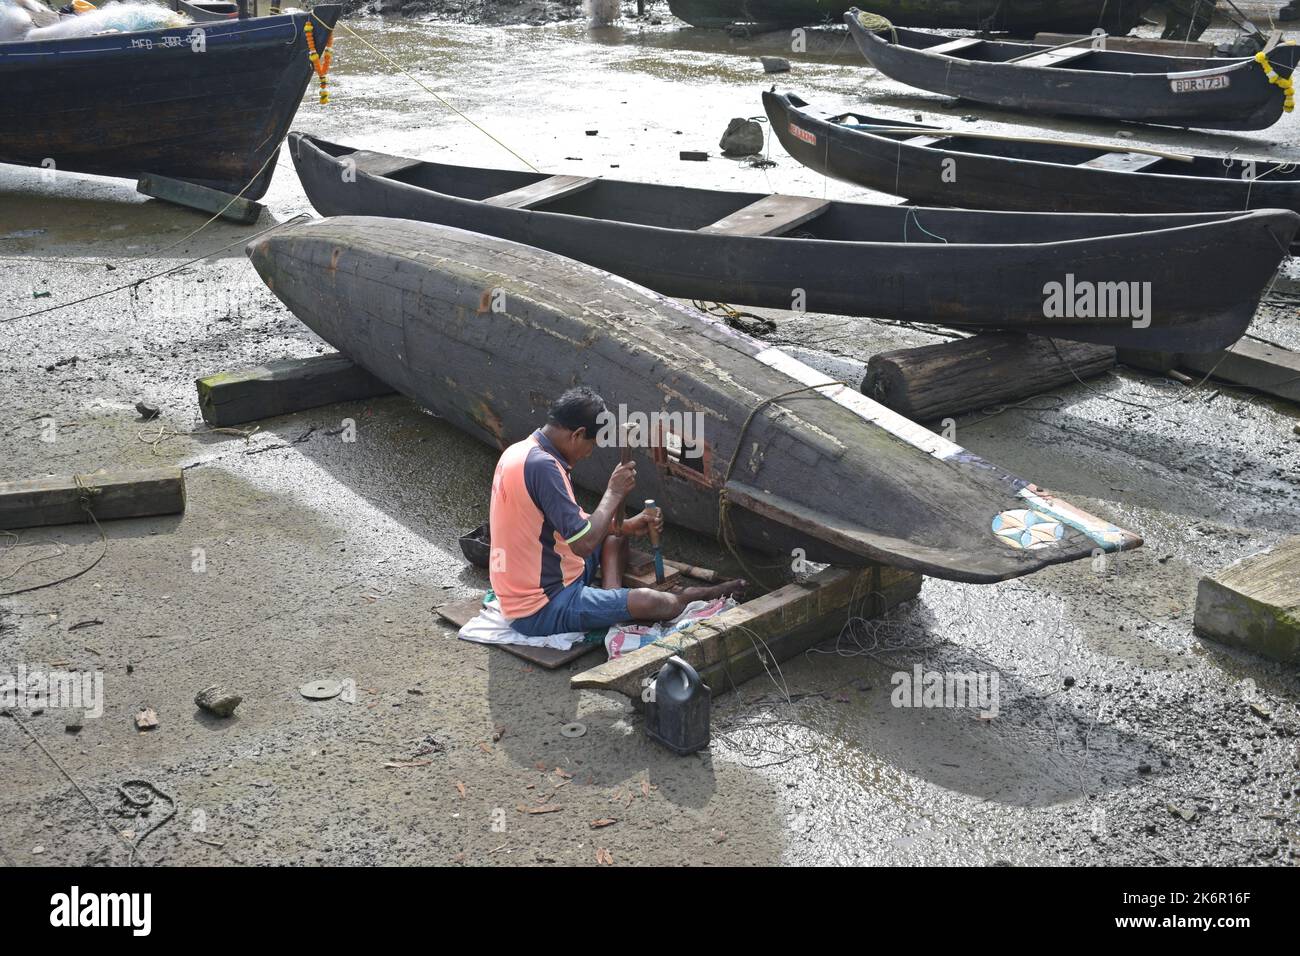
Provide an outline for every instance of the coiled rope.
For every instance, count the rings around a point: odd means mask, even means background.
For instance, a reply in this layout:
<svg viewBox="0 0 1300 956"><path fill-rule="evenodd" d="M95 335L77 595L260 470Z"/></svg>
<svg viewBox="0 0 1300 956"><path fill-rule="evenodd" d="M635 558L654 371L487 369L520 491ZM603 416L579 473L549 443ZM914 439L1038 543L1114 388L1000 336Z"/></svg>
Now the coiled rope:
<svg viewBox="0 0 1300 956"><path fill-rule="evenodd" d="M892 42L897 43L898 41L896 29L890 20L879 14L863 11L858 11L857 16L857 21L862 28L873 32L882 32L887 29L890 33Z"/></svg>

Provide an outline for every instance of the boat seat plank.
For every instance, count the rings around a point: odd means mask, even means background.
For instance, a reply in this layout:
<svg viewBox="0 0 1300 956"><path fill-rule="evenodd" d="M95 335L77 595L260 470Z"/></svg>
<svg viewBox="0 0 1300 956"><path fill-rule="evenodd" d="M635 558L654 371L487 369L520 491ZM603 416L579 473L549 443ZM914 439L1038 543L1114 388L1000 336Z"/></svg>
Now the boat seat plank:
<svg viewBox="0 0 1300 956"><path fill-rule="evenodd" d="M974 37L964 37L955 39L927 48L924 52L949 55L975 46L983 42L982 38Z"/></svg>
<svg viewBox="0 0 1300 956"><path fill-rule="evenodd" d="M357 150L340 158L345 162L350 161L354 164L357 171L380 177L386 177L398 172L421 165L423 161L387 154L362 150Z"/></svg>
<svg viewBox="0 0 1300 956"><path fill-rule="evenodd" d="M482 200L485 204L518 209L531 209L537 206L575 194L591 187L598 181L594 178L571 175L555 175L526 186L490 197Z"/></svg>
<svg viewBox="0 0 1300 956"><path fill-rule="evenodd" d="M1084 167L1124 172L1139 172L1163 161L1165 157L1159 156L1120 152L1109 152L1079 164Z"/></svg>
<svg viewBox="0 0 1300 956"><path fill-rule="evenodd" d="M775 194L763 198L697 231L703 233L736 236L777 236L785 234L822 214L831 204L827 201L806 197Z"/></svg>
<svg viewBox="0 0 1300 956"><path fill-rule="evenodd" d="M1048 50L1013 61L1016 65L1034 67L1054 67L1064 65L1094 53L1090 46Z"/></svg>

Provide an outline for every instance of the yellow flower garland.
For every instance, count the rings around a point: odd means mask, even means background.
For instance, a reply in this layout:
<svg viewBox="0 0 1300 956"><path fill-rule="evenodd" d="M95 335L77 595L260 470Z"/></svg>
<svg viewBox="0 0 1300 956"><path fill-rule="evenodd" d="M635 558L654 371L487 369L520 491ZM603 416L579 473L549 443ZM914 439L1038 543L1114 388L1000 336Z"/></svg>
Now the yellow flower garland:
<svg viewBox="0 0 1300 956"><path fill-rule="evenodd" d="M1266 74L1270 84L1278 86L1284 94L1284 111L1290 113L1294 107L1294 99L1293 78L1282 78L1272 67L1265 52L1260 51L1254 57Z"/></svg>

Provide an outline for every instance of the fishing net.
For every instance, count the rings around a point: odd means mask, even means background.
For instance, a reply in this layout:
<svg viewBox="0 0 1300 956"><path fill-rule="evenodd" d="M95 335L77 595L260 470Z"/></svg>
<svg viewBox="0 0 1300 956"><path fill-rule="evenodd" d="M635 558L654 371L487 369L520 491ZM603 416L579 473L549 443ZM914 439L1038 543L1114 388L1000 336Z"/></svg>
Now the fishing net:
<svg viewBox="0 0 1300 956"><path fill-rule="evenodd" d="M160 4L148 2L110 2L101 8L73 16L66 16L47 26L29 27L23 34L6 37L0 32L0 40L42 40L89 36L106 33L147 31L188 26L192 22L189 17ZM21 0L0 0L0 24L5 23L4 16L7 11L28 12L20 7Z"/></svg>

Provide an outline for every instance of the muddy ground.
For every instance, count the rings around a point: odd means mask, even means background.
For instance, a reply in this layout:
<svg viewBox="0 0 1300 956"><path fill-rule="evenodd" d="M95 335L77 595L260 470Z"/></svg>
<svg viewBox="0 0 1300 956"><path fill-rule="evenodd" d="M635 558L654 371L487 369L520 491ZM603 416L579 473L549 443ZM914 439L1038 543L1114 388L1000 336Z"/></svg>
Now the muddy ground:
<svg viewBox="0 0 1300 956"><path fill-rule="evenodd" d="M1297 827L1297 672L1196 638L1190 626L1198 578L1299 530L1297 409L1243 391L1186 385L1125 370L1013 406L960 418L956 441L1146 538L1146 547L1095 567L1083 561L989 588L928 580L919 599L717 699L711 750L682 760L646 742L636 712L624 699L568 690L569 670L543 673L502 652L462 643L429 610L482 589L484 577L464 564L455 538L484 519L493 454L400 397L329 407L267 421L250 437L204 430L195 408L194 377L325 349L260 283L239 250L250 233L310 211L285 154L257 227L201 226L205 217L138 196L128 182L0 168L0 479L172 463L185 467L189 503L184 516L106 523L103 560L76 580L0 601L0 672L52 664L103 672L104 715L69 733L64 712L24 710L0 721L0 855L16 865L127 863L138 838L137 863L594 863L601 849L617 864L832 863L1295 864ZM548 171L886 201L885 197L821 179L775 150L769 170L717 158L716 142L729 117L759 114L758 91L770 84L751 55L768 48L671 28L486 28L367 20L353 28L402 64L409 77L379 62L355 36L339 35L333 105L306 98L295 126L346 143L470 164L511 166L512 157L438 104L412 75ZM951 117L951 103L883 81L833 39L778 82L819 103L874 104L896 116ZM27 530L0 543L0 592L40 584L87 567L103 547L93 527ZM891 707L892 673L924 669L998 672L1000 713ZM779 315L775 339L855 356L938 339L928 332L836 317ZM1300 157L1293 117L1268 132L1242 136L1140 131L1142 141L1225 153L1235 148ZM1296 302L1272 294L1252 333L1300 348ZM246 698L231 721L197 712L194 693L218 680ZM668 553L727 567L712 543L672 529ZM162 791L148 817L132 816L119 785L144 779ZM310 703L297 688L321 677L350 682L356 697ZM184 263L184 268L137 288L71 303ZM137 733L132 718L144 706L158 712L158 729ZM1071 136L1113 136L1118 129L1056 124ZM708 163L678 163L679 149L710 150ZM1009 131L1012 116L962 107ZM355 443L330 434L347 418L357 423ZM159 421L140 421L139 400L162 407ZM588 728L577 740L559 733L573 719Z"/></svg>

